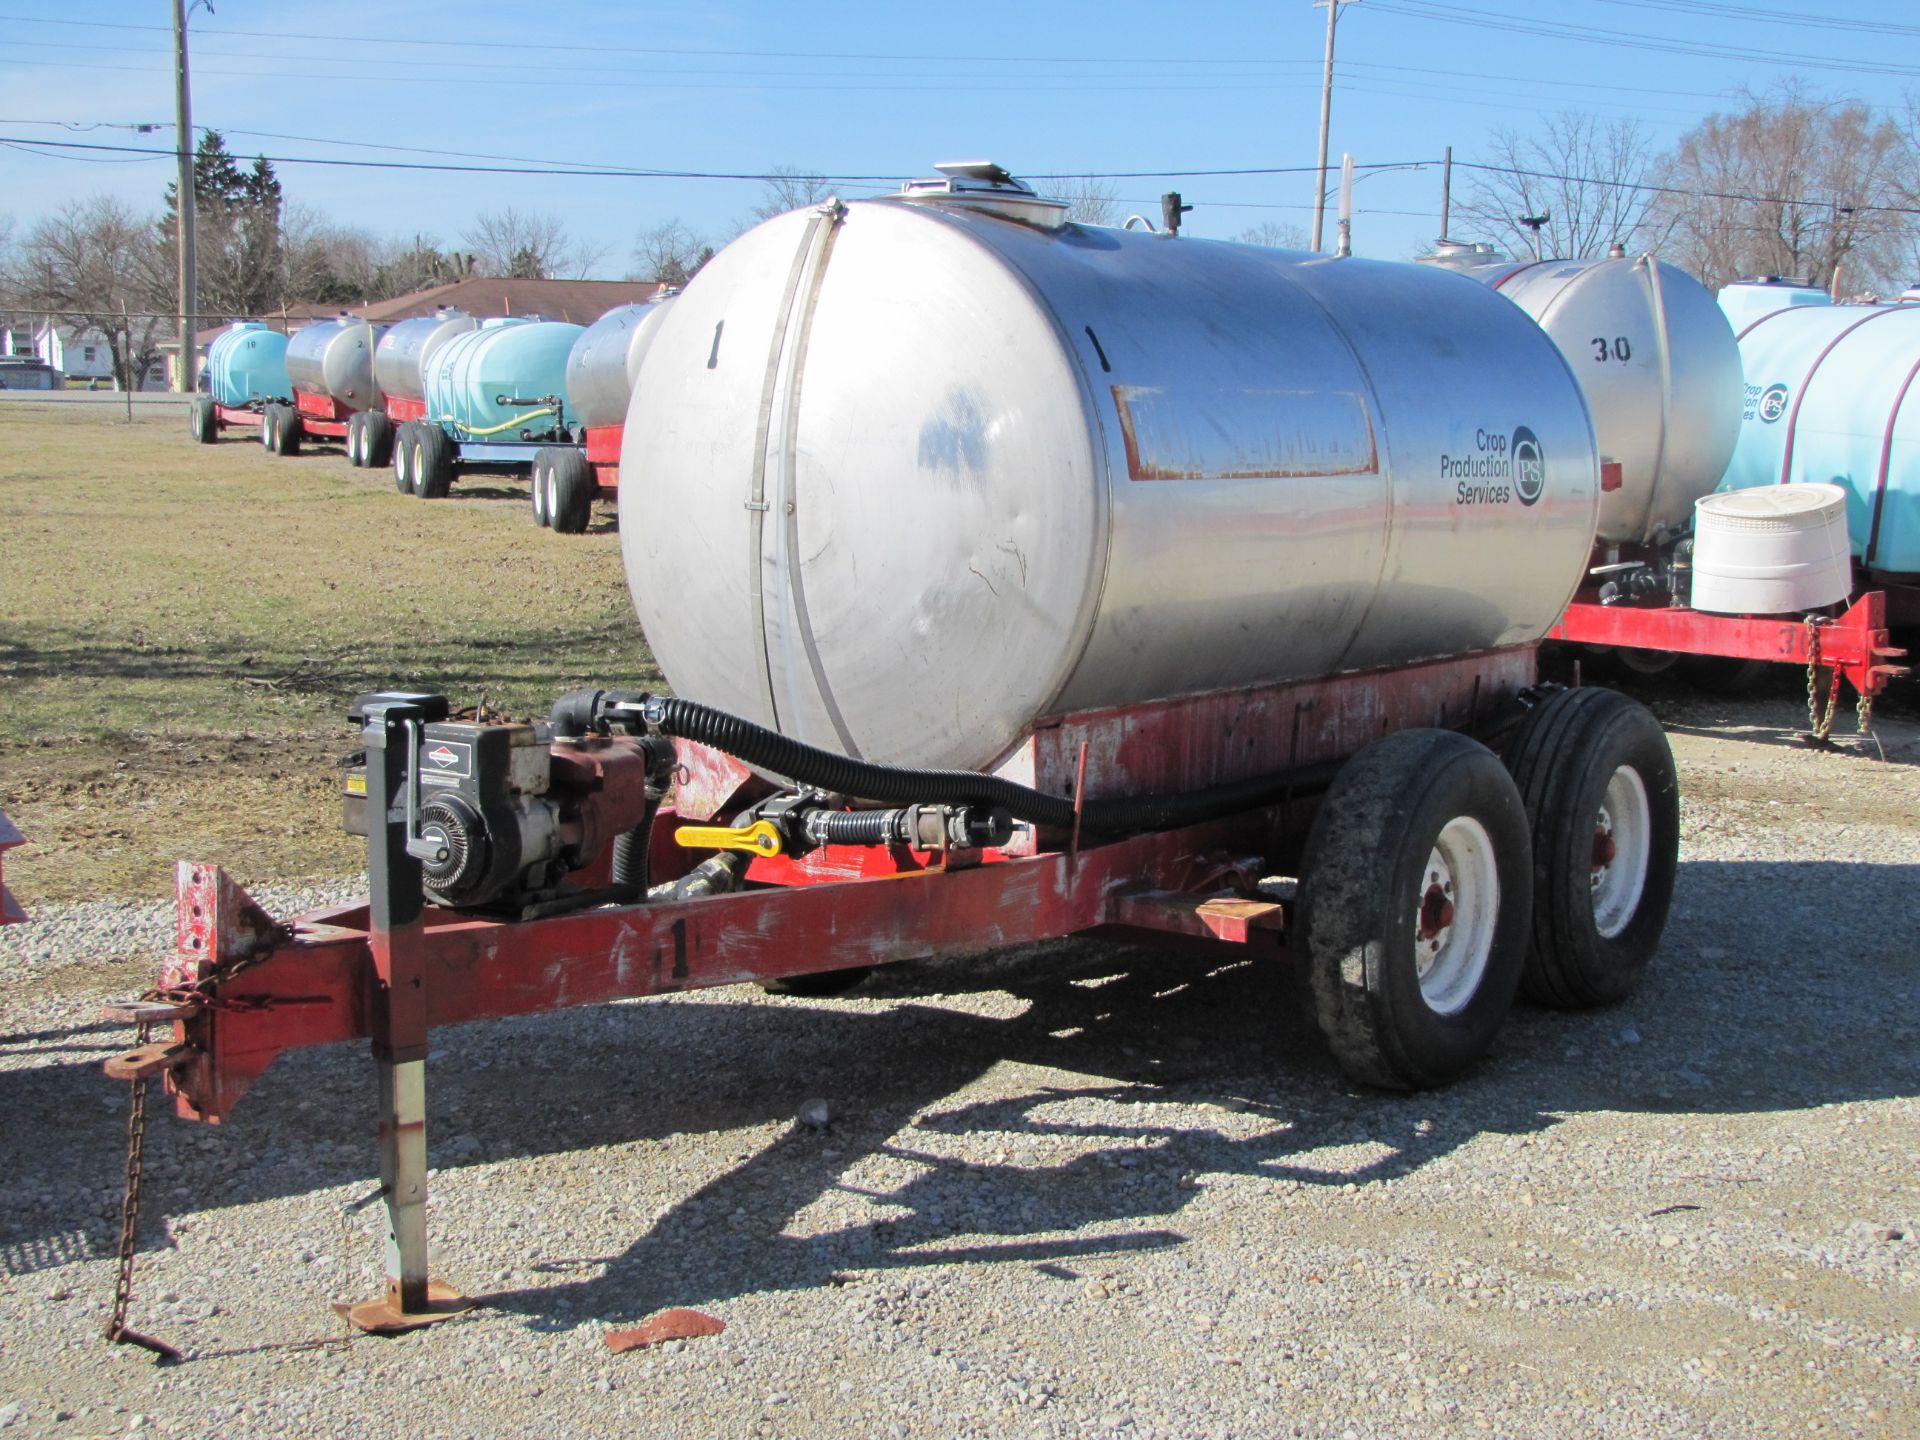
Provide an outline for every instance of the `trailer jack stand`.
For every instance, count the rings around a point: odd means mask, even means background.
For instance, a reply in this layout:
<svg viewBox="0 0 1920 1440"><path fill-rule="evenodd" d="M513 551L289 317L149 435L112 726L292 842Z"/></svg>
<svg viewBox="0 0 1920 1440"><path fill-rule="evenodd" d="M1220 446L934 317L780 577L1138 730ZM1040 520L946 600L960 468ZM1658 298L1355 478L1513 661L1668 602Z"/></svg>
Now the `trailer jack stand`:
<svg viewBox="0 0 1920 1440"><path fill-rule="evenodd" d="M426 1174L424 1060L397 1062L381 1055L377 1059L379 1074L379 1140L382 1186L388 1221L386 1252L387 1287L383 1296L356 1304L336 1303L333 1310L357 1329L373 1334L394 1336L467 1312L477 1304L447 1284L429 1279L425 1216Z"/></svg>
<svg viewBox="0 0 1920 1440"><path fill-rule="evenodd" d="M424 897L420 862L408 850L409 828L403 803L419 726L445 716L445 702L434 697L378 696L365 707L363 739L368 757L368 816L373 817L368 836L370 949L381 982L375 1004L374 1053L378 1074L378 1139L382 1188L388 1223L385 1294L358 1304L335 1304L335 1312L365 1333L401 1334L461 1314L476 1304L450 1286L429 1279L426 1220L427 1170L425 1083L427 1024L420 945Z"/></svg>

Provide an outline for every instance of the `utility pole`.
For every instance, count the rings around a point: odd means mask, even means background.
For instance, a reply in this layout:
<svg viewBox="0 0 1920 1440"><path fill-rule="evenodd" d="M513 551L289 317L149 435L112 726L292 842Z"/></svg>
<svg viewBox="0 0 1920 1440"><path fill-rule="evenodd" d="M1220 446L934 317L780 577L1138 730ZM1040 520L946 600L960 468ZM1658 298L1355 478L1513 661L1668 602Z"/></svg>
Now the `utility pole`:
<svg viewBox="0 0 1920 1440"><path fill-rule="evenodd" d="M1321 250L1327 194L1328 156L1331 97L1337 16L1341 5L1355 3L1357 0L1314 0L1315 7L1324 4L1328 10L1320 119L1316 189L1311 242L1311 249L1316 252Z"/></svg>
<svg viewBox="0 0 1920 1440"><path fill-rule="evenodd" d="M1450 238L1450 202L1452 159L1453 146L1447 144L1444 155L1439 237L1442 241Z"/></svg>
<svg viewBox="0 0 1920 1440"><path fill-rule="evenodd" d="M195 323L197 276L197 262L195 233L194 138L191 121L186 25L186 0L173 0L173 22L176 68L176 123L178 170L176 209L178 252L179 332L180 359L176 379L180 393L192 393L196 387Z"/></svg>

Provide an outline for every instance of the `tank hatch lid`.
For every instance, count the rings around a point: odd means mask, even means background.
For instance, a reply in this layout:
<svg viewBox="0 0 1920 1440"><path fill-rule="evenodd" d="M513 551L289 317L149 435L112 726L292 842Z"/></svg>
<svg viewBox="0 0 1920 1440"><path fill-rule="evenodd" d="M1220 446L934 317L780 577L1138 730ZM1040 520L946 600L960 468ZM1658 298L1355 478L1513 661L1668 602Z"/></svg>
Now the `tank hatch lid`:
<svg viewBox="0 0 1920 1440"><path fill-rule="evenodd" d="M1442 237L1436 241L1432 252L1415 258L1417 263L1455 267L1468 267L1505 262L1510 258L1493 245L1485 242L1463 241Z"/></svg>
<svg viewBox="0 0 1920 1440"><path fill-rule="evenodd" d="M939 176L907 181L893 198L926 203L940 203L976 209L1046 229L1058 229L1066 223L1067 202L1040 197L1029 185L1013 176L1007 169L991 161L942 162L934 167Z"/></svg>

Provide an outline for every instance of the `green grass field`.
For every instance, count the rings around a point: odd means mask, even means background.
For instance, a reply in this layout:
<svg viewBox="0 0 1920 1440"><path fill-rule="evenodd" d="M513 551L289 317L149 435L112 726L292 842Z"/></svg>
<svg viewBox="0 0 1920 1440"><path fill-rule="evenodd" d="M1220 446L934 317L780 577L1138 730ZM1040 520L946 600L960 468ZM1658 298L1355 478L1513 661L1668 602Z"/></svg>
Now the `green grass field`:
<svg viewBox="0 0 1920 1440"><path fill-rule="evenodd" d="M389 472L353 470L336 447L278 459L237 430L213 447L191 443L183 420L124 422L117 410L0 401L0 806L29 838L7 861L8 886L25 902L167 894L176 857L224 863L242 880L340 873L359 868L359 844L339 834L334 761L354 740L344 710L356 692L394 686L444 691L459 705L484 699L510 714L542 714L558 691L582 683L656 684L659 678L634 619L608 511L586 536L559 536L532 526L524 482L479 476L436 503L397 494Z"/></svg>

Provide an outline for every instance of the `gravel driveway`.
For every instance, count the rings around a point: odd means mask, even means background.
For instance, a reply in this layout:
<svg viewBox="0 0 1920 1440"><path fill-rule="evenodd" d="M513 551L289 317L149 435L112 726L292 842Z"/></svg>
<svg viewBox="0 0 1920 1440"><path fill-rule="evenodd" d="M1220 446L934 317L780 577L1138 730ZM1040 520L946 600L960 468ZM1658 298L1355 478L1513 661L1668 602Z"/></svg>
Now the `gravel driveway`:
<svg viewBox="0 0 1920 1440"><path fill-rule="evenodd" d="M1756 701L1663 700L1687 794L1677 908L1649 983L1627 1007L1579 1015L1519 1009L1491 1064L1445 1093L1388 1097L1347 1086L1281 978L1107 945L998 958L989 972L896 974L845 1000L804 1002L735 989L441 1032L429 1071L437 1271L487 1304L469 1317L396 1341L347 1336L326 1306L378 1289L380 1205L371 1203L373 1068L357 1047L284 1057L225 1128L155 1122L135 1324L190 1350L191 1363L163 1369L98 1339L111 1288L126 1096L96 1066L127 1034L94 1019L99 998L134 988L154 957L127 965L164 910L72 908L0 937L0 1156L0 1433L30 1435L1164 1436L1920 1436L1920 724L1883 706L1884 762L1786 744L1797 710L1786 688ZM601 1332L680 1304L720 1317L726 1333L614 1358ZM811 1099L828 1103L824 1130L794 1119Z"/></svg>

